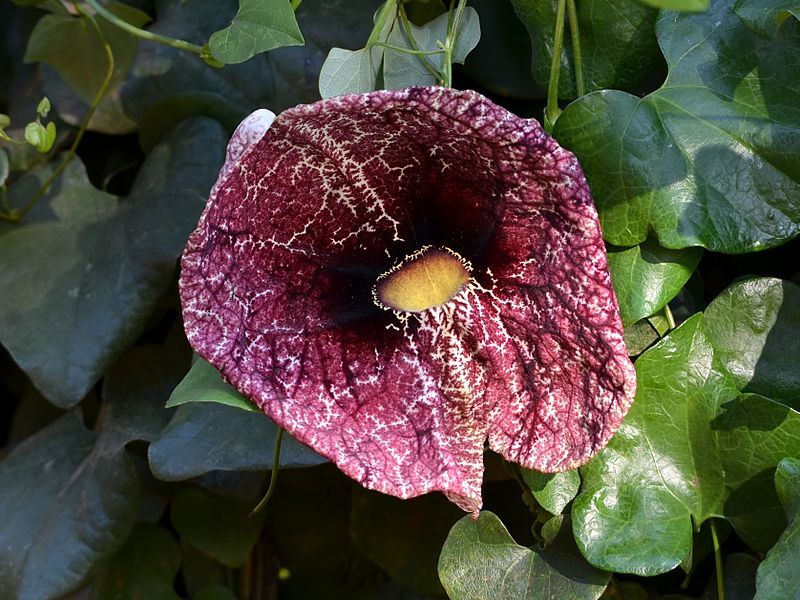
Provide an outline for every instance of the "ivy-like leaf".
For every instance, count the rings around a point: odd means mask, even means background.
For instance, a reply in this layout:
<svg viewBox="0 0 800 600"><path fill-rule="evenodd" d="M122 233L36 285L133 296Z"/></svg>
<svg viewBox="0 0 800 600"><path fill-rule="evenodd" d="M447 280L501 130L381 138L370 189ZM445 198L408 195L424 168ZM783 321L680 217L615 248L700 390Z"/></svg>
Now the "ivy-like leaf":
<svg viewBox="0 0 800 600"><path fill-rule="evenodd" d="M573 504L573 525L580 548L591 564L606 570L651 575L670 570L686 559L692 547L692 526L714 516L726 516L749 545L764 550L772 544L784 525L770 484L773 469L784 456L800 456L800 413L760 394L774 394L784 401L798 391L798 363L774 359L780 355L796 356L800 350L798 338L780 334L780 330L795 318L800 307L800 286L774 279L756 279L734 284L710 305L704 314L695 315L640 357L636 364L639 386L635 403L610 445L582 470L583 488ZM756 393L740 396L742 389Z"/></svg>
<svg viewBox="0 0 800 600"><path fill-rule="evenodd" d="M219 372L205 360L198 358L193 365L189 372L175 389L171 395L166 405L167 408L175 407L183 404L195 402L201 403L206 402L213 402L239 408L246 411L261 412L259 408L240 394L231 386L224 382Z"/></svg>
<svg viewBox="0 0 800 600"><path fill-rule="evenodd" d="M304 39L301 33L293 10L287 0L239 0L239 9L230 25L224 29L216 32L209 38L209 47L214 58L225 64L235 64L243 62L258 54L277 48L304 44Z"/></svg>
<svg viewBox="0 0 800 600"><path fill-rule="evenodd" d="M540 473L536 471L521 468L522 477L536 500L544 509L555 515L562 513L567 504L575 498L580 486L580 476L578 470L573 470L557 473Z"/></svg>
<svg viewBox="0 0 800 600"><path fill-rule="evenodd" d="M78 587L100 561L120 548L133 527L141 497L141 485L137 471L126 452L126 445L133 440L150 440L163 426L167 416L162 404L179 371L178 365L160 348L142 347L134 350L109 371L103 395L106 401L97 426L98 434L86 430L75 413L68 413L15 448L0 466L0 510L4 516L0 529L0 597L23 600L58 597Z"/></svg>
<svg viewBox="0 0 800 600"><path fill-rule="evenodd" d="M171 521L183 540L228 567L237 568L244 564L261 531L265 514L264 510L250 518L249 514L256 502L215 496L194 487L184 489L176 495L171 504Z"/></svg>
<svg viewBox="0 0 800 600"><path fill-rule="evenodd" d="M755 600L771 600L781 598L800 597L800 460L788 458L780 462L775 474L775 485L789 524L779 540L759 566L757 571Z"/></svg>
<svg viewBox="0 0 800 600"><path fill-rule="evenodd" d="M378 85L378 77L384 54L384 48L376 46L353 51L340 48L332 48L320 72L319 85L320 95L325 98L347 94L363 93L375 90Z"/></svg>
<svg viewBox="0 0 800 600"><path fill-rule="evenodd" d="M548 600L552 598L568 598L576 600L594 600L600 597L608 582L610 575L594 569L577 552L568 529L547 549L527 548L516 544L498 517L489 511L482 511L478 519L464 517L453 526L442 550L438 569L441 580L451 599L458 600L482 600L488 598L496 600Z"/></svg>
<svg viewBox="0 0 800 600"><path fill-rule="evenodd" d="M145 523L139 523L135 527L124 546L109 561L101 571L93 588L93 598L97 599L132 600L138 598L147 598L163 600L180 600L180 596L174 591L173 583L180 566L180 549L173 535L162 527Z"/></svg>
<svg viewBox="0 0 800 600"><path fill-rule="evenodd" d="M732 0L714 0L708 11L698 14L662 13L657 24L657 35L671 71L663 87L643 99L613 90L590 94L568 106L557 122L553 135L577 154L586 173L599 211L606 240L615 245L631 246L642 242L654 230L661 244L672 249L698 245L728 253L746 252L779 245L800 234L800 205L793 200L800 192L800 109L790 100L800 93L800 24L786 23L774 40L764 40L746 27L732 11Z"/></svg>
<svg viewBox="0 0 800 600"><path fill-rule="evenodd" d="M180 407L169 424L149 448L150 467L157 478L167 481L178 481L200 476L215 470L244 470L249 471L268 470L272 468L274 443L278 428L263 413L244 411L239 408L212 403L192 403ZM313 466L327 461L289 436L284 434L280 459L282 468Z"/></svg>
<svg viewBox="0 0 800 600"><path fill-rule="evenodd" d="M796 0L738 0L734 9L737 14L749 27L764 37L773 38L787 18L793 17L800 20L800 2Z"/></svg>
<svg viewBox="0 0 800 600"><path fill-rule="evenodd" d="M696 268L702 255L702 249L671 250L664 248L653 240L647 240L640 245L625 249L610 249L608 255L609 266L620 309L620 314L624 324L627 325L654 314L672 299L684 286Z"/></svg>
<svg viewBox="0 0 800 600"><path fill-rule="evenodd" d="M386 49L384 59L384 67L383 72L385 89L396 89L414 86L434 85L437 81L436 77L425 67L420 56ZM477 46L481 33L478 12L473 7L467 7L463 13L453 51L453 62L463 64L467 55ZM410 25L412 35L420 51L429 52L438 50L437 41L443 43L447 35L448 14L444 13L422 26ZM387 43L392 46L411 50L413 47L403 26L399 21L388 36ZM444 54L440 53L423 57L435 69L442 74L444 67Z"/></svg>
<svg viewBox="0 0 800 600"><path fill-rule="evenodd" d="M659 64L660 58L653 28L658 12L629 0L590 0L576 3L581 43L581 52L586 90L591 91L609 88L634 90ZM553 0L510 0L518 16L529 32L532 47L531 70L535 82L543 88L547 88L551 66L557 2ZM559 97L574 99L577 95L573 66L574 60L570 34L564 36L564 52L561 58L559 81Z"/></svg>
<svg viewBox="0 0 800 600"><path fill-rule="evenodd" d="M463 512L439 494L430 494L407 500L402 500L368 490L356 485L353 489L352 508L349 527L350 537L361 552L395 579L421 593L440 594L444 592L437 574L437 565L439 552L453 524L463 516Z"/></svg>
<svg viewBox="0 0 800 600"><path fill-rule="evenodd" d="M93 27L84 19L54 14L42 17L37 23L30 37L24 58L25 62L43 62L53 67L66 84L71 88L84 103L83 110L99 90L105 77L108 60L102 43ZM138 41L135 37L98 16L97 22L114 55L114 72L110 85L112 89L121 83L133 61ZM113 133L124 133L132 130L135 126L118 106L118 100L107 94L97 110L102 113L113 113L113 118L108 119ZM116 15L136 27L141 27L151 19L147 14L133 7L117 2L109 2L107 8ZM57 110L62 114L61 94L54 94ZM78 120L68 119L71 124L76 124Z"/></svg>
<svg viewBox="0 0 800 600"><path fill-rule="evenodd" d="M0 340L38 388L54 404L66 408L76 405L115 359L136 339L160 296L172 280L178 255L198 217L223 156L225 133L215 121L199 120L180 124L147 159L129 197L123 203L91 186L79 161L74 160L47 197L40 202L21 225L0 230L0 250L5 266L0 272L0 295L4 300L4 309L0 315ZM49 174L52 165L10 188L12 204L22 205Z"/></svg>

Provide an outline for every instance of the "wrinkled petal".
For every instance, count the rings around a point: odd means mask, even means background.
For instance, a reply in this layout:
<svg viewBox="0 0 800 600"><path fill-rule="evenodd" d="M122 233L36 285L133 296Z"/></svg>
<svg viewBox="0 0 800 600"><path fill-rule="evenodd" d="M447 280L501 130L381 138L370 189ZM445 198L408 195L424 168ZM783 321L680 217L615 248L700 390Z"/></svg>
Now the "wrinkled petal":
<svg viewBox="0 0 800 600"><path fill-rule="evenodd" d="M223 172L183 256L180 286L187 336L196 350L279 424L365 486L405 498L439 489L469 512L480 508L484 442L508 459L546 472L584 464L616 431L633 398L636 380L622 340L622 329L609 277L597 216L576 159L545 135L536 121L520 119L477 94L440 88L414 88L337 98L288 110ZM444 305L404 316L383 310L372 301L372 288L379 276L425 245L448 248L470 261L473 281Z"/></svg>

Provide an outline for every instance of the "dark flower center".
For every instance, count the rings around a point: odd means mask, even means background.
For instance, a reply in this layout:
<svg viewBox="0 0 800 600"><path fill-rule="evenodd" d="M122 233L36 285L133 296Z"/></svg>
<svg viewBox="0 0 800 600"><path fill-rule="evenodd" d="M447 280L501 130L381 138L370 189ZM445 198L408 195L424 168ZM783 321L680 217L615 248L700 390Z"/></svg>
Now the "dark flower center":
<svg viewBox="0 0 800 600"><path fill-rule="evenodd" d="M449 249L426 246L407 257L400 263L378 278L373 291L374 299L379 306L391 310L405 312L420 312L446 303L461 290L470 281L470 266L461 256Z"/></svg>

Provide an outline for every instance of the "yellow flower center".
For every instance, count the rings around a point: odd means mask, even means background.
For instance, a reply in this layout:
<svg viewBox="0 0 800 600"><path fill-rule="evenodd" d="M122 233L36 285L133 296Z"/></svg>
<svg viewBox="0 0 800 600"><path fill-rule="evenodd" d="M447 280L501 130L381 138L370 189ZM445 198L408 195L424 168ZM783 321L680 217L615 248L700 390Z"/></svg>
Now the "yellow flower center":
<svg viewBox="0 0 800 600"><path fill-rule="evenodd" d="M470 265L456 253L446 248L441 249L428 246L409 256L389 271L378 278L374 290L374 299L379 306L392 310L404 312L420 312L446 303L462 289L470 280Z"/></svg>

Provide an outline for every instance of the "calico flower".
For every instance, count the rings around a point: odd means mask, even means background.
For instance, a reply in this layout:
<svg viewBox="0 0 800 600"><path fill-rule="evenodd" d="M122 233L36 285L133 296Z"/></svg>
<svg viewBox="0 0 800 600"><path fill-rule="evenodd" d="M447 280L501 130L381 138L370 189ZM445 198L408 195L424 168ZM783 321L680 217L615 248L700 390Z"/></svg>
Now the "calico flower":
<svg viewBox="0 0 800 600"><path fill-rule="evenodd" d="M480 509L484 443L510 461L545 472L571 469L587 462L615 433L635 394L635 374L626 353L596 212L577 160L544 133L536 121L519 118L476 93L442 88L416 88L341 97L287 110L275 119L267 110L254 113L238 129L229 145L228 160L183 255L180 287L186 330L192 346L273 420L366 487L405 498L439 489L468 512Z"/></svg>

